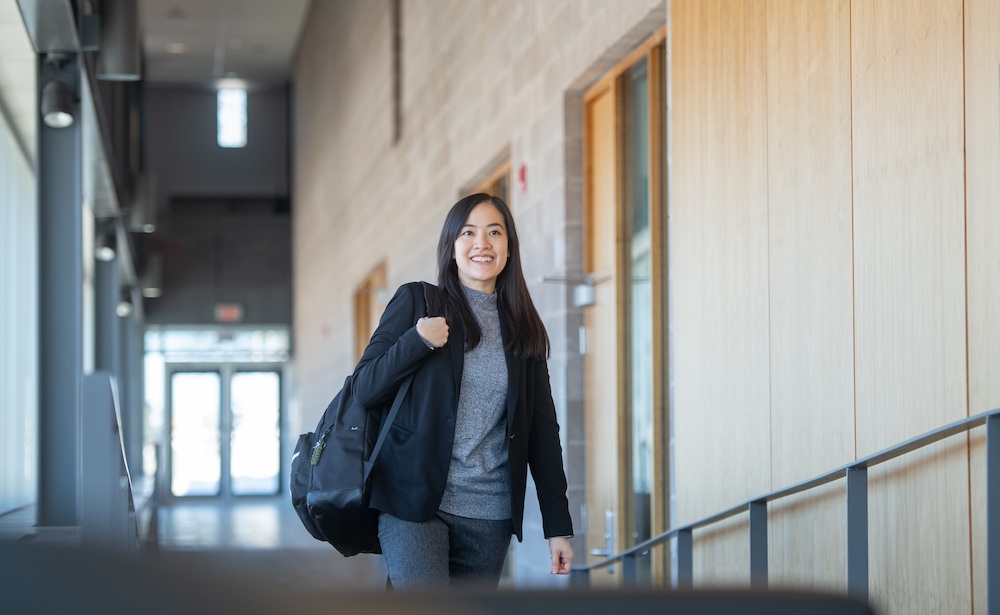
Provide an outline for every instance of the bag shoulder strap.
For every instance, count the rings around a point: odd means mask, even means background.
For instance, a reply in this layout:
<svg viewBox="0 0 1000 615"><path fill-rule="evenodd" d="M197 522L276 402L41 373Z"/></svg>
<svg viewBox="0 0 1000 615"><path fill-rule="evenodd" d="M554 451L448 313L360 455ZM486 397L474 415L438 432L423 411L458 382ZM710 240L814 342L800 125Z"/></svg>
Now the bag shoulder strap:
<svg viewBox="0 0 1000 615"><path fill-rule="evenodd" d="M397 416L400 407L413 379L412 373L402 381L389 411L381 425L378 438L369 457L365 462L364 468L363 485L367 483L375 461L387 437L389 429ZM438 311L431 307L439 305L434 294L434 287L426 282L421 282L424 298L424 315L434 314Z"/></svg>

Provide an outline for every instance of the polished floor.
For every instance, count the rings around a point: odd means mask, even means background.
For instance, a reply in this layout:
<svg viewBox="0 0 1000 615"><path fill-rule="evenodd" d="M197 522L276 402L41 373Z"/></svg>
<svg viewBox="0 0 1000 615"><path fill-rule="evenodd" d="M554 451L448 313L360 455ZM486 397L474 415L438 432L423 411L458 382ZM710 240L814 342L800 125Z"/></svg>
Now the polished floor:
<svg viewBox="0 0 1000 615"><path fill-rule="evenodd" d="M222 501L216 499L194 500L175 500L158 508L143 556L172 567L203 570L207 573L239 581L279 587L283 590L324 591L335 589L364 590L384 590L386 573L380 556L360 555L345 559L332 546L314 539L305 531L286 497L264 498L239 498Z"/></svg>

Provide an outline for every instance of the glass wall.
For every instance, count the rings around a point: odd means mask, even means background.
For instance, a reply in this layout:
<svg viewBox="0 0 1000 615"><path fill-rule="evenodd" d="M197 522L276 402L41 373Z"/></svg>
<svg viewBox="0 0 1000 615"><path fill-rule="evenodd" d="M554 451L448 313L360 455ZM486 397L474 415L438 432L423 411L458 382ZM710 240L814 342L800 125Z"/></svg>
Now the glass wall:
<svg viewBox="0 0 1000 615"><path fill-rule="evenodd" d="M38 442L38 210L32 155L25 145L24 137L12 125L11 99L25 96L25 90L32 93L28 98L34 100L34 52L24 55L26 66L20 67L33 78L24 83L15 84L0 74L0 514L34 502L37 494ZM0 24L6 24L8 10L0 11ZM5 52L4 60L18 61ZM9 40L0 49L7 49Z"/></svg>

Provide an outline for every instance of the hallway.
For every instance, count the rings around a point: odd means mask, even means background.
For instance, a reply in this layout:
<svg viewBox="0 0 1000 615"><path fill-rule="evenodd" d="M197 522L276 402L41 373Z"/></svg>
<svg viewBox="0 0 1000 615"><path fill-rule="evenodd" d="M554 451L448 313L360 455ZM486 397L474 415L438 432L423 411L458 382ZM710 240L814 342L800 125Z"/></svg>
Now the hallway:
<svg viewBox="0 0 1000 615"><path fill-rule="evenodd" d="M155 543L146 546L142 557L173 568L186 570L201 568L212 575L244 583L253 582L260 588L268 586L294 592L315 593L325 590L379 590L384 588L386 573L380 556L366 555L344 558L331 546L314 539L305 531L286 497L237 499L222 503L216 500L178 500L159 508L155 525Z"/></svg>

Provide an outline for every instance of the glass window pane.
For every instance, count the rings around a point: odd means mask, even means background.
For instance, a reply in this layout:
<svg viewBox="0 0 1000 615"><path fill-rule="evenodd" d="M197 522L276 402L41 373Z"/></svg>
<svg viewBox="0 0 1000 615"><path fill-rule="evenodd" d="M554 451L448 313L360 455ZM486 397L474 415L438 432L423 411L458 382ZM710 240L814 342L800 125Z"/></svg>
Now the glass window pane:
<svg viewBox="0 0 1000 615"><path fill-rule="evenodd" d="M278 493L280 468L280 379L277 372L243 372L234 375L231 380L231 397L232 419L230 472L232 494L237 495L266 495Z"/></svg>
<svg viewBox="0 0 1000 615"><path fill-rule="evenodd" d="M648 74L644 60L631 68L624 78L624 89L626 100L625 142L626 221L628 225L627 265L629 270L629 282L626 299L630 331L630 364L629 405L632 420L631 459L634 517L632 521L632 537L635 543L650 537L651 496L653 477L652 417L653 413L653 322L651 240L649 194L649 162L650 158Z"/></svg>
<svg viewBox="0 0 1000 615"><path fill-rule="evenodd" d="M217 372L178 372L173 374L171 381L171 491L175 496L216 495L220 494L221 461L220 430L220 378Z"/></svg>

